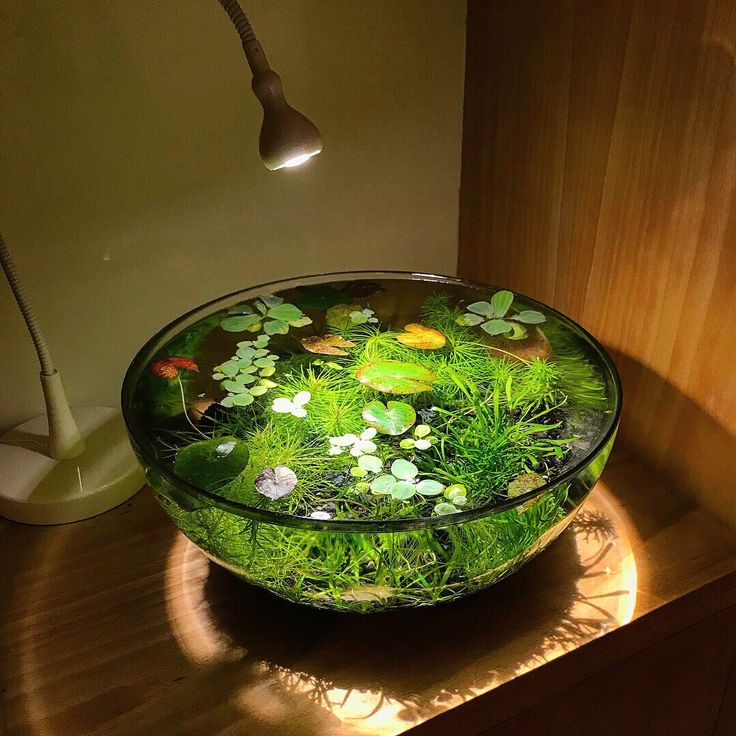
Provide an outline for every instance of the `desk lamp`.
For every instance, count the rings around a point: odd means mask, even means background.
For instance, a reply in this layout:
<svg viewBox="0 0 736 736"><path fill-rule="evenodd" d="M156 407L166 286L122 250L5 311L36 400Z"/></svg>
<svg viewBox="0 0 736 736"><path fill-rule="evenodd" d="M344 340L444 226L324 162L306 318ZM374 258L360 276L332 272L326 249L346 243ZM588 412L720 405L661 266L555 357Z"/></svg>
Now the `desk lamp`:
<svg viewBox="0 0 736 736"><path fill-rule="evenodd" d="M20 425L0 437L0 515L19 522L34 524L60 524L91 517L119 505L137 492L144 481L130 447L121 417L116 409L101 407L70 408L60 376L4 241L0 233L0 261L33 342L41 368L40 377L47 413ZM272 70L247 18L237 0L218 0L238 32L252 75L252 88L263 108L263 121L259 138L260 158L269 171L299 166L322 150L320 133L314 124L286 102L279 76Z"/></svg>

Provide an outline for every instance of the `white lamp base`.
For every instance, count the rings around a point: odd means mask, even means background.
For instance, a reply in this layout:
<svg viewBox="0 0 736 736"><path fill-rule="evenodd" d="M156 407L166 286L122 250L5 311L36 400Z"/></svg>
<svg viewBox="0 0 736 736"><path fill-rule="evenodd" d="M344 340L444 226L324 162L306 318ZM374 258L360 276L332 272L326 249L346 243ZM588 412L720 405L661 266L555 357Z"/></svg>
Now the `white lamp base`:
<svg viewBox="0 0 736 736"><path fill-rule="evenodd" d="M146 482L130 447L122 417L115 409L104 407L76 408L73 413L86 444L84 452L70 460L54 460L45 453L48 443L48 424L46 414L30 420L0 436L0 515L17 522L44 525L60 524L82 520L102 513L122 503L134 495Z"/></svg>

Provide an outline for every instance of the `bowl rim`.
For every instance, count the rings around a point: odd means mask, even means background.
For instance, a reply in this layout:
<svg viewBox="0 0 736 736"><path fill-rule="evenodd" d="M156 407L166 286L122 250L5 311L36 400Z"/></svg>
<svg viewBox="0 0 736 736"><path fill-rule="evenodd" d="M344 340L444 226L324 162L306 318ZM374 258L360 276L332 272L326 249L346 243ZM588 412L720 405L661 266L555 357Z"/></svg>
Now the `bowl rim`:
<svg viewBox="0 0 736 736"><path fill-rule="evenodd" d="M437 283L494 291L504 288L492 284L453 276L421 272L390 270L368 271L354 270L311 274L270 281L231 292L206 302L184 313L156 332L137 352L126 371L121 390L122 413L131 445L141 461L152 468L170 484L194 499L205 501L199 508L211 506L248 519L284 526L319 531L377 533L418 530L458 525L503 512L521 505L558 487L584 471L614 439L621 416L623 392L620 376L612 358L598 340L579 324L558 310L525 294L514 291L514 296L524 302L541 308L578 331L597 355L614 388L614 405L599 439L577 463L537 488L515 497L487 503L481 506L447 515L396 519L342 519L319 520L234 501L192 484L179 477L152 452L147 441L140 441L132 405L137 382L160 348L177 335L176 328L195 318L204 319L235 298L254 298L265 291L281 291L298 286L326 283L342 280L401 280Z"/></svg>

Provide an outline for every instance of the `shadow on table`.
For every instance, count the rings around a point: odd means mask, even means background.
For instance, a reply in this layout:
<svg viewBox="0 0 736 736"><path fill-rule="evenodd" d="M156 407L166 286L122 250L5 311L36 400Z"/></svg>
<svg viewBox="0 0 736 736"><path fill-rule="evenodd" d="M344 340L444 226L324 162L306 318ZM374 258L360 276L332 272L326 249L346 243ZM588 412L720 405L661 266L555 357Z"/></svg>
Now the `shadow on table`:
<svg viewBox="0 0 736 736"><path fill-rule="evenodd" d="M598 635L615 624L615 618L595 600L587 601L590 616L581 615L579 582L592 564L599 566L611 549L616 526L606 516L583 511L573 521L570 528L543 554L508 579L470 598L434 607L398 610L369 615L323 611L293 604L245 584L210 562L204 590L213 628L251 661L258 661L264 673L277 681L288 699L298 692L320 707L351 719L369 719L388 706L393 718L412 723L429 717L450 703L463 701L553 655ZM580 534L596 543L599 552L584 565L580 560L576 539ZM355 695L359 705L352 709L347 705ZM606 596L624 595L625 591L606 591Z"/></svg>

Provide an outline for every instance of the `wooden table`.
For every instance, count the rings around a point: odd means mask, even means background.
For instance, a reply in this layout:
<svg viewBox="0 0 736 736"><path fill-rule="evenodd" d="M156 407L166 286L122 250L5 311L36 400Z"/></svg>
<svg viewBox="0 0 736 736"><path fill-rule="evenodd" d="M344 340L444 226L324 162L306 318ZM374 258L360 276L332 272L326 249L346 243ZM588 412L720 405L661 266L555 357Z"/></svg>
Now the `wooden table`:
<svg viewBox="0 0 736 736"><path fill-rule="evenodd" d="M64 527L40 528L0 522L2 601L0 613L0 702L7 736L257 735L418 734L538 733L531 729L507 730L520 715L636 655L736 603L736 534L663 486L634 460L616 455L576 521L545 553L495 588L452 605L366 616L321 612L289 604L241 582L207 561L172 525L145 489L127 504L95 519ZM725 718L721 693L716 717ZM546 733L578 733L573 728Z"/></svg>

